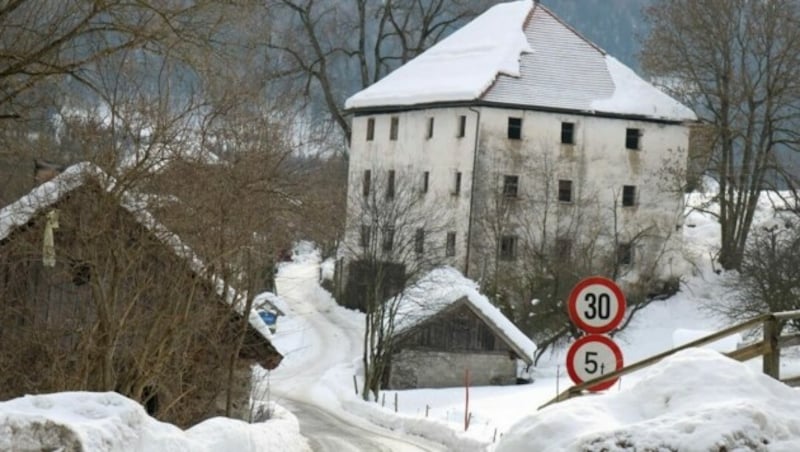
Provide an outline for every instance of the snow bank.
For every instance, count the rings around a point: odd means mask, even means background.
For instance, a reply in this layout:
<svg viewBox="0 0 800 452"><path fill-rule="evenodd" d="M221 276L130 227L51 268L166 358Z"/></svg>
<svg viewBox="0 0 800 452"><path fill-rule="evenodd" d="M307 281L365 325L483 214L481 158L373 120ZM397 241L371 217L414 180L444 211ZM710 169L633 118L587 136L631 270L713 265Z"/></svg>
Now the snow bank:
<svg viewBox="0 0 800 452"><path fill-rule="evenodd" d="M469 100L477 99L494 81L499 73L516 77L520 75L519 60L522 53L531 51L523 29L523 25L533 5L531 0L522 0L494 6L460 29L375 84L347 99L345 105L347 109L391 105L410 105L434 102Z"/></svg>
<svg viewBox="0 0 800 452"><path fill-rule="evenodd" d="M278 407L275 418L265 423L250 424L236 420L224 418L210 419L184 432L176 426L161 422L148 416L141 405L116 393L65 392L52 394L27 396L0 403L0 450L53 450L170 452L175 451L218 451L222 450L255 451L279 450L289 452L304 452L310 450L304 438L300 435L297 420L289 413Z"/></svg>
<svg viewBox="0 0 800 452"><path fill-rule="evenodd" d="M619 451L642 450L716 451L721 450L800 451L800 393L738 362L707 349L690 349L669 357L645 372L641 380L629 389L613 394L579 398L549 407L520 421L506 434L496 450L500 452L531 451L577 451L594 450Z"/></svg>

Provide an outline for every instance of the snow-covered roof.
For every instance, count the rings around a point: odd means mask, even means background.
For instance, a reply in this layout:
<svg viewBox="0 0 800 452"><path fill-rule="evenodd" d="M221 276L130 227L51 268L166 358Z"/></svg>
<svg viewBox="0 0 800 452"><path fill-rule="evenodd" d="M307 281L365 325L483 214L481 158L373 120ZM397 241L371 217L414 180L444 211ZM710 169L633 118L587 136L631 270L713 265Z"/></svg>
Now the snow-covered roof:
<svg viewBox="0 0 800 452"><path fill-rule="evenodd" d="M629 68L572 29L546 8L529 0L522 0L494 6L461 29L373 85L346 100L346 108L355 110L368 108L413 106L445 102L486 102L536 108L561 109L590 113L631 116L670 121L687 121L696 119L694 112L641 78Z"/></svg>
<svg viewBox="0 0 800 452"><path fill-rule="evenodd" d="M397 302L397 312L395 318L395 336L413 328L458 302L462 300L498 334L528 364L532 363L536 345L521 331L496 307L479 291L477 283L465 277L453 267L440 267L424 275L420 280L404 291Z"/></svg>
<svg viewBox="0 0 800 452"><path fill-rule="evenodd" d="M0 240L5 239L15 228L25 225L38 213L52 206L68 193L80 187L89 180L96 180L107 190L112 191L117 181L96 165L88 162L81 162L66 168L63 172L52 179L36 187L28 194L0 210ZM121 199L121 206L130 212L136 220L151 231L156 237L167 245L180 257L186 260L193 271L199 274L207 274L205 265L197 255L173 233L155 219L151 213L144 209L131 192L125 192ZM212 275L210 280L218 295L240 313L244 310L241 301L243 293L226 285L220 276ZM248 320L251 326L255 330L271 343L271 333L255 311L251 310Z"/></svg>

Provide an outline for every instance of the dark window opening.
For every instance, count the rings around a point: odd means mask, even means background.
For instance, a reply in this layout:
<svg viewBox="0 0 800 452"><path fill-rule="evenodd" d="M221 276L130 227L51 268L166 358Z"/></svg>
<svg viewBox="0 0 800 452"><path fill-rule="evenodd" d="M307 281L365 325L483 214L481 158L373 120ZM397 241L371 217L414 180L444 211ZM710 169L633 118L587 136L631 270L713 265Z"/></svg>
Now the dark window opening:
<svg viewBox="0 0 800 452"><path fill-rule="evenodd" d="M427 139L431 139L433 137L434 133L434 117L430 117L429 119L428 117L427 130L426 137Z"/></svg>
<svg viewBox="0 0 800 452"><path fill-rule="evenodd" d="M424 253L425 232L423 228L417 228L415 235L415 251L418 255Z"/></svg>
<svg viewBox="0 0 800 452"><path fill-rule="evenodd" d="M508 117L508 138L517 140L521 139L522 118L516 117Z"/></svg>
<svg viewBox="0 0 800 452"><path fill-rule="evenodd" d="M383 251L391 251L393 248L394 236L394 232L395 234L394 228L385 228L383 232L383 238L382 247Z"/></svg>
<svg viewBox="0 0 800 452"><path fill-rule="evenodd" d="M454 176L454 183L452 195L458 195L460 194L461 186L462 173L460 172L456 172Z"/></svg>
<svg viewBox="0 0 800 452"><path fill-rule="evenodd" d="M362 187L363 196L367 197L370 193L371 185L371 170L365 170L363 174Z"/></svg>
<svg viewBox="0 0 800 452"><path fill-rule="evenodd" d="M368 225L361 225L360 234L360 238L359 242L361 247L368 248L370 243L371 235L371 227Z"/></svg>
<svg viewBox="0 0 800 452"><path fill-rule="evenodd" d="M89 283L91 280L91 267L89 263L83 262L75 262L71 264L72 278L72 283L76 286L82 286Z"/></svg>
<svg viewBox="0 0 800 452"><path fill-rule="evenodd" d="M572 240L565 238L557 238L555 245L555 251L556 257L561 259L565 259L570 257L572 252Z"/></svg>
<svg viewBox="0 0 800 452"><path fill-rule="evenodd" d="M446 239L446 256L450 257L455 256L456 240L456 232L448 232Z"/></svg>
<svg viewBox="0 0 800 452"><path fill-rule="evenodd" d="M460 115L459 117L457 137L461 138L465 136L466 130L466 116L464 115Z"/></svg>
<svg viewBox="0 0 800 452"><path fill-rule="evenodd" d="M561 127L561 144L574 144L574 123L566 122L562 122Z"/></svg>
<svg viewBox="0 0 800 452"><path fill-rule="evenodd" d="M518 192L519 176L515 175L505 175L503 181L503 196L507 198L515 198L518 196Z"/></svg>
<svg viewBox="0 0 800 452"><path fill-rule="evenodd" d="M386 197L388 199L393 199L395 195L395 170L389 170L387 178Z"/></svg>
<svg viewBox="0 0 800 452"><path fill-rule="evenodd" d="M640 141L641 133L640 129L636 128L626 128L626 148L629 149L636 150L640 149Z"/></svg>
<svg viewBox="0 0 800 452"><path fill-rule="evenodd" d="M618 265L632 265L634 257L633 248L632 244L628 243L619 244L617 248L617 259Z"/></svg>
<svg viewBox="0 0 800 452"><path fill-rule="evenodd" d="M499 249L499 256L500 260L510 261L516 259L517 237L508 235L501 237Z"/></svg>
<svg viewBox="0 0 800 452"><path fill-rule="evenodd" d="M423 174L422 185L422 193L427 193L429 188L429 171L425 171Z"/></svg>
<svg viewBox="0 0 800 452"><path fill-rule="evenodd" d="M390 140L397 140L398 136L399 122L399 117L391 117L390 128Z"/></svg>
<svg viewBox="0 0 800 452"><path fill-rule="evenodd" d="M636 187L631 185L623 185L622 200L622 205L626 207L630 206L634 206L636 203Z"/></svg>
<svg viewBox="0 0 800 452"><path fill-rule="evenodd" d="M561 202L572 202L572 180L558 180L558 200Z"/></svg>
<svg viewBox="0 0 800 452"><path fill-rule="evenodd" d="M366 140L368 141L372 141L374 140L375 120L374 118L369 118L367 119L367 123Z"/></svg>
<svg viewBox="0 0 800 452"><path fill-rule="evenodd" d="M142 403L148 415L154 416L158 414L159 408L159 400L157 392L155 388L151 386L146 386L142 391Z"/></svg>

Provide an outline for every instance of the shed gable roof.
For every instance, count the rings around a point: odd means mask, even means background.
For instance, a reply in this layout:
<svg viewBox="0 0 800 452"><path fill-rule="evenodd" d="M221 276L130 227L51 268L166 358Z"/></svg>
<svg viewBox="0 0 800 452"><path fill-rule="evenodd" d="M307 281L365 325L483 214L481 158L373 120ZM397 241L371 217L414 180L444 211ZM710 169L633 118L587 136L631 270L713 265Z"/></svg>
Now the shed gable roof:
<svg viewBox="0 0 800 452"><path fill-rule="evenodd" d="M373 85L355 94L346 101L346 108L353 110L376 108L411 107L435 103L468 102L498 104L534 108L570 110L583 113L629 116L668 121L692 121L697 116L689 109L641 78L636 73L570 27L548 9L529 0L521 0L494 6L465 26Z"/></svg>
<svg viewBox="0 0 800 452"><path fill-rule="evenodd" d="M415 284L403 293L399 299L395 319L395 335L400 335L427 321L457 303L462 302L472 310L484 323L528 364L532 363L536 345L506 317L483 295L479 292L477 284L461 275L457 270L451 267L442 267L433 270L425 275Z"/></svg>
<svg viewBox="0 0 800 452"><path fill-rule="evenodd" d="M89 180L96 180L107 190L112 191L117 181L94 164L85 161L71 166L52 179L36 187L28 194L0 210L0 241L7 238L13 230L26 224L37 214L54 205L67 194L82 186ZM197 255L173 233L160 223L146 210L141 205L132 194L125 192L121 198L120 205L132 214L136 220L151 232L181 258L186 260L192 271L198 274L207 274L205 265ZM219 297L241 314L242 308L240 300L242 293L226 285L220 277L212 274L210 281ZM255 311L251 311L248 319L250 326L272 346L280 354L272 343L270 331Z"/></svg>

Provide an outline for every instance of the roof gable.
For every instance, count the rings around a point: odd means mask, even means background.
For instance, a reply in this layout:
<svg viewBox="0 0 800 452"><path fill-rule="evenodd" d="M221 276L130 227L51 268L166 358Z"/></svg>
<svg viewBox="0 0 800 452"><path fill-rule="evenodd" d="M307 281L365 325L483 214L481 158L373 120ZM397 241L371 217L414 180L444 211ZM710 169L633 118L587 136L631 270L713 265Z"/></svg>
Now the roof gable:
<svg viewBox="0 0 800 452"><path fill-rule="evenodd" d="M117 181L94 164L82 162L69 167L52 179L36 187L28 194L0 210L0 241L8 237L13 230L26 224L36 215L55 204L66 195L85 184L88 180L95 180L108 191L113 190ZM124 192L120 199L120 205L132 214L135 219L152 233L178 256L187 262L192 271L200 275L208 274L205 265L197 255L173 233L155 219L130 192ZM241 299L243 294L226 285L220 277L212 274L209 278L215 291L222 300L241 314L243 309ZM248 317L249 325L274 347L269 329L253 309Z"/></svg>
<svg viewBox="0 0 800 452"><path fill-rule="evenodd" d="M404 292L398 301L397 311L395 319L395 335L400 335L418 326L458 303L462 302L473 312L484 321L488 327L524 360L529 364L531 363L537 346L506 317L483 295L478 290L477 284L461 275L458 271L451 267L442 267L433 270L425 275L415 284Z"/></svg>
<svg viewBox="0 0 800 452"><path fill-rule="evenodd" d="M582 113L637 117L668 121L696 121L694 112L641 78L636 73L577 32L546 8L529 0L496 5L452 35L378 82L349 98L345 107L353 110L383 107L406 107L455 102L473 102L545 109L570 110Z"/></svg>

